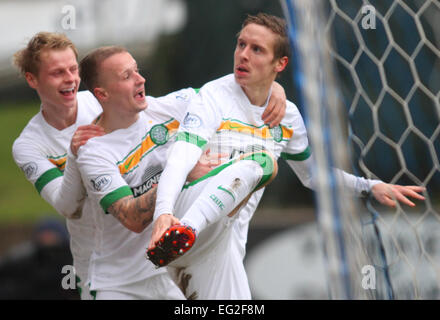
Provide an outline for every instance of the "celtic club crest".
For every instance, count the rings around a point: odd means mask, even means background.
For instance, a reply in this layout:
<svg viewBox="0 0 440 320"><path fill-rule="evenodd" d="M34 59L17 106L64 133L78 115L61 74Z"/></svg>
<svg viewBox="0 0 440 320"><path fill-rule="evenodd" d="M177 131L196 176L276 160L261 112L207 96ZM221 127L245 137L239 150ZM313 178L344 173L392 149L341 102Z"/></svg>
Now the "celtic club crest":
<svg viewBox="0 0 440 320"><path fill-rule="evenodd" d="M281 125L279 125L275 127L270 129L270 132L272 136L276 142L280 142L283 138L283 134L282 130Z"/></svg>
<svg viewBox="0 0 440 320"><path fill-rule="evenodd" d="M161 145L165 144L168 140L168 130L164 125L160 124L152 127L150 131L150 136L153 142L157 145Z"/></svg>

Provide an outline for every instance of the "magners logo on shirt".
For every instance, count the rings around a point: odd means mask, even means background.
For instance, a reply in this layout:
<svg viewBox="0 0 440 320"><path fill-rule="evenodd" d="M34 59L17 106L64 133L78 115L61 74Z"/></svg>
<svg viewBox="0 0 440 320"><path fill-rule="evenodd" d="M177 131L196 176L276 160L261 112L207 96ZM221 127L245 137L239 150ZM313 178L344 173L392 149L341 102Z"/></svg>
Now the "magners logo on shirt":
<svg viewBox="0 0 440 320"><path fill-rule="evenodd" d="M144 182L140 185L136 187L131 188L133 193L133 197L137 197L147 192L151 189L152 189L153 185L157 185L159 183L160 175L161 177L161 172L159 172L152 176L152 177L145 179L143 179ZM144 177L145 178L145 174Z"/></svg>

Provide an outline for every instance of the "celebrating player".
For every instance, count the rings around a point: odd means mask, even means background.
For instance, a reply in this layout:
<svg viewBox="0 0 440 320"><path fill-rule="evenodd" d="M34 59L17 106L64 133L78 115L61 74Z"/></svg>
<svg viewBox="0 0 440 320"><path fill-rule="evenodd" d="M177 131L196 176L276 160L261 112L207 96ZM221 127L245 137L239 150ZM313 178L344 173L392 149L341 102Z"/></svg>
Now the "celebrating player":
<svg viewBox="0 0 440 320"><path fill-rule="evenodd" d="M172 138L185 114L187 105L196 94L195 90L188 88L160 98L145 97L145 80L140 74L135 60L124 48L112 46L96 49L87 55L80 63L81 77L86 86L97 98L103 108L103 112L95 122L105 130L104 135L91 139L79 149L76 161L88 194L87 203L90 203L96 223L96 242L90 265L89 275L91 289L97 291L96 299L149 299L184 298L181 292L177 292L165 269L156 269L152 263L143 257L146 244L151 235L151 223L154 209L155 191L152 187L157 182L164 167L172 142Z"/></svg>
<svg viewBox="0 0 440 320"><path fill-rule="evenodd" d="M95 225L87 201L83 206L85 191L70 148L76 150L91 137L105 134L101 127L89 124L102 112L101 106L91 93L87 91L77 93L80 81L78 70L77 51L74 45L68 38L61 34L41 32L34 36L29 42L26 48L16 53L15 62L25 77L29 85L37 91L41 100L41 110L28 124L13 145L13 155L16 162L23 170L30 182L34 184L41 196L59 212L68 218L67 224L71 238L71 250L81 299L90 299L94 298L87 284L89 259L94 247ZM209 165L199 166L194 176L202 175L211 169ZM183 298L179 291L179 298Z"/></svg>
<svg viewBox="0 0 440 320"><path fill-rule="evenodd" d="M250 299L250 292L244 287L249 285L239 279L247 279L242 263L248 225L253 213L261 198L263 189L252 194L247 206L236 212L236 221L229 221L230 226L223 228L222 236L213 241L212 225L217 225L219 220L228 225L228 218L221 214L213 218L211 210L203 210L202 203L218 202L217 199L226 199L234 188L235 180L214 189L209 199L201 199L186 207L176 200L183 186L189 170L196 162L204 147L229 153L231 158L255 149L265 150L276 159L280 157L286 160L305 186L313 188L310 151L305 127L302 118L295 105L289 101L286 114L279 126L269 129L260 119L271 93L270 88L277 75L284 70L288 62L288 42L285 23L281 18L263 14L246 18L238 37L234 57L234 73L208 83L201 88L199 95L191 101L186 118L181 126L174 146L158 187L153 233L149 248L149 253L156 253L158 246L160 252L174 258L173 248L166 245L172 230L187 230L183 233L173 234L172 239L178 243L181 237L192 236L195 240L194 247L168 265L180 281L187 281L189 290L199 290L199 296L224 299L233 298ZM407 197L423 200L423 196L419 194L424 188L416 186L399 186L362 178L337 170L347 187L359 195L370 191L382 204L395 206L395 199L409 205L415 205ZM210 239L209 256L203 251L205 239ZM177 217L184 226L176 225ZM191 235L187 235L192 230L196 231Z"/></svg>
<svg viewBox="0 0 440 320"><path fill-rule="evenodd" d="M64 35L55 33L40 32L29 41L26 47L15 54L14 61L31 88L36 90L41 101L40 111L31 119L18 138L14 142L12 150L14 160L23 171L28 179L35 187L40 195L60 213L67 217L74 217L80 215L84 198L85 194L79 175L75 175L76 169L68 148L75 133L79 142L86 137L104 134L99 126L89 125L96 116L102 112L102 108L90 92L78 92L80 82L77 59L77 50L73 43ZM82 215L81 219L67 219L67 225L70 235L70 245L77 278L77 285L82 299L92 299L86 284L88 264L93 244L94 229L92 221L88 215ZM68 169L64 170L68 161Z"/></svg>

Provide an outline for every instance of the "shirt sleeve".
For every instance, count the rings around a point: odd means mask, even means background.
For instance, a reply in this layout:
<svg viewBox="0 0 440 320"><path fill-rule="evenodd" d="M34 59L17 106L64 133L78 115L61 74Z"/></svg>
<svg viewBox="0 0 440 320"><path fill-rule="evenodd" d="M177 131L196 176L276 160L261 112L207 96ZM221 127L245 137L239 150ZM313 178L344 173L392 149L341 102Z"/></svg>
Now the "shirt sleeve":
<svg viewBox="0 0 440 320"><path fill-rule="evenodd" d="M148 100L155 99L155 105L157 108L156 112L165 114L169 117L172 117L176 119L180 122L182 121L186 113L188 107L193 98L197 96L197 90L192 88L186 88L168 94L164 96L156 98L152 97L147 98Z"/></svg>
<svg viewBox="0 0 440 320"><path fill-rule="evenodd" d="M314 190L316 189L316 179L313 168L313 157L308 143L307 132L304 122L300 113L296 110L293 121L293 135L286 147L281 154L281 157L286 160L292 170L293 170L304 186ZM383 182L379 180L373 180L355 176L340 169L334 168L334 174L344 185L346 187L358 196L364 196L371 191L371 189L374 185Z"/></svg>
<svg viewBox="0 0 440 320"><path fill-rule="evenodd" d="M76 160L82 179L88 194L92 201L97 201L105 213L112 204L124 197L133 195L133 192L121 175L118 167L116 163L112 161L111 156L103 150L98 142L89 140L86 145L82 146L78 152L78 156Z"/></svg>
<svg viewBox="0 0 440 320"><path fill-rule="evenodd" d="M289 154L289 157L284 157L290 167L295 173L305 187L316 190L316 177L314 174L315 170L313 170L313 156L310 151L308 147L303 153ZM383 182L379 180L366 179L362 177L358 177L352 174L346 172L340 169L334 168L334 173L343 184L357 196L365 196L370 192L372 187L377 184Z"/></svg>
<svg viewBox="0 0 440 320"><path fill-rule="evenodd" d="M190 171L196 164L209 140L221 123L221 115L216 108L215 97L212 96L209 89L205 86L200 91L198 95L194 96L189 105L184 119L180 126L177 136L176 141L172 147L166 166L162 174L158 187L154 220L163 214L172 214L174 211L174 205Z"/></svg>
<svg viewBox="0 0 440 320"><path fill-rule="evenodd" d="M47 159L34 142L16 141L12 148L13 157L17 165L21 168L29 182L31 182L45 201L49 203L57 212L69 218L75 218L80 216L80 211L85 195L85 190L81 182L81 178L74 162L71 156L67 154L58 160L59 166L64 169L62 170Z"/></svg>
<svg viewBox="0 0 440 320"><path fill-rule="evenodd" d="M172 146L171 153L166 166L161 176L158 186L156 203L155 206L154 219L156 219L163 214L174 214L174 205L190 171L196 164L202 152L201 149L194 145L182 141L178 141Z"/></svg>
<svg viewBox="0 0 440 320"><path fill-rule="evenodd" d="M299 161L303 161L309 158L311 154L307 135L307 131L303 120L301 115L295 106L296 111L293 116L292 127L287 129L292 132L292 136L284 149L281 153L281 157L286 160Z"/></svg>
<svg viewBox="0 0 440 320"><path fill-rule="evenodd" d="M352 174L346 172L340 169L334 168L333 174L341 181L346 188L352 192L357 196L366 196L370 192L372 187L377 184L383 182L380 180L374 180L356 176ZM313 155L307 159L302 161L294 160L287 160L287 162L291 168L293 170L304 186L316 191L316 183L317 185L316 177L313 173Z"/></svg>
<svg viewBox="0 0 440 320"><path fill-rule="evenodd" d="M221 107L221 99L220 102L217 96L218 95L210 86L205 86L200 89L199 94L193 97L193 98L189 104L188 108L182 123L181 123L176 141L183 141L197 146L202 149L204 148L220 125L222 120Z"/></svg>

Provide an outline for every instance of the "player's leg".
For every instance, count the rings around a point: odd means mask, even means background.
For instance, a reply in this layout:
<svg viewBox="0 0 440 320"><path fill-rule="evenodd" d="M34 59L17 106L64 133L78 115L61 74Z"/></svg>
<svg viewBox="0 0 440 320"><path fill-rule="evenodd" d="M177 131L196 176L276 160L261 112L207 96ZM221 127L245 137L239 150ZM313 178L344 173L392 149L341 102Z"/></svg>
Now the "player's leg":
<svg viewBox="0 0 440 320"><path fill-rule="evenodd" d="M192 227L199 232L203 230L207 225L214 223L222 217L226 215L233 216L239 209L249 198L253 192L264 187L276 177L278 169L277 163L274 158L269 152L262 151L243 155L237 159L232 161L232 164L226 167L210 180L202 192L195 200L192 205L185 213L181 220L181 222Z"/></svg>
<svg viewBox="0 0 440 320"><path fill-rule="evenodd" d="M191 200L191 205L188 209L185 205L176 210L177 213L186 212L181 219L182 224L175 225L166 230L155 249L147 251L148 258L158 267L164 266L189 250L195 241L196 233L200 233L207 227L215 223L224 216L235 214L238 209L248 198L251 193L263 187L272 181L277 173L277 163L271 154L265 151L261 151L243 155L215 169L210 173L186 186L179 197L178 203L182 198L187 203ZM194 192L200 188L200 182L205 187L199 192Z"/></svg>
<svg viewBox="0 0 440 320"><path fill-rule="evenodd" d="M254 192L261 189L273 181L278 173L278 168L277 161L271 153L267 151L262 151L258 152L247 153L242 155L235 161L247 160L254 161L260 166L263 171L263 175L259 181L256 187L251 191Z"/></svg>
<svg viewBox="0 0 440 320"><path fill-rule="evenodd" d="M219 241L211 243L209 250L200 250L197 256L192 250L187 254L192 254L191 259L184 265L177 260L170 265L168 269L173 278L181 288L187 298L199 300L229 299L240 300L251 299L250 290L247 277L240 254L232 242L232 229L231 227L223 231L227 236L220 237ZM226 217L223 219L231 219Z"/></svg>

